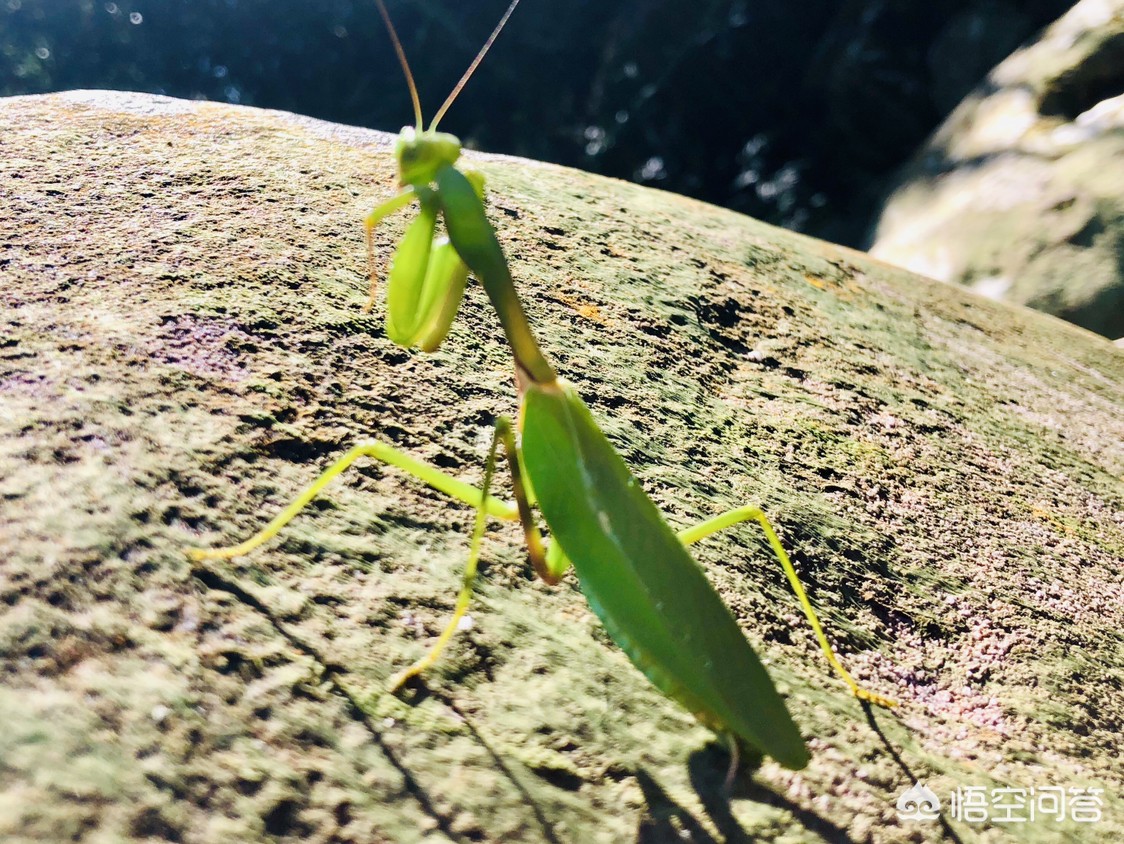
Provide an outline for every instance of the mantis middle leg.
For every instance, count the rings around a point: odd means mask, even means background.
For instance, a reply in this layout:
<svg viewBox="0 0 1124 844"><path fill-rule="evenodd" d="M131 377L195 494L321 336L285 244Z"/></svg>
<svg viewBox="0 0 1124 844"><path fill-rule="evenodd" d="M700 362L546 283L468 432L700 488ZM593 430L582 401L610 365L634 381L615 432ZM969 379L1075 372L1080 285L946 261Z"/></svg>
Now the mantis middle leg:
<svg viewBox="0 0 1124 844"><path fill-rule="evenodd" d="M247 554L278 534L282 528L296 516L336 477L348 469L360 458L368 457L397 467L450 496L474 507L482 507L488 515L505 520L518 519L517 505L489 496L484 496L480 490L416 459L385 443L375 441L354 446L327 469L289 505L260 531L239 545L215 548L191 548L187 553L193 560L228 559Z"/></svg>
<svg viewBox="0 0 1124 844"><path fill-rule="evenodd" d="M512 423L507 417L501 417L497 420L485 467L483 482L479 489L381 442L363 443L352 448L326 470L289 505L260 531L242 543L227 547L189 549L187 553L192 560L227 559L247 554L275 536L315 498L333 479L347 470L360 458L367 457L395 466L453 498L475 507L476 515L469 553L453 615L427 654L392 678L389 687L392 691L433 665L456 631L468 607L476 575L481 544L488 516L522 523L529 554L536 573L548 583L557 584L569 563L559 550L547 554L531 513L531 500L524 485ZM498 449L502 442L511 471L515 501L507 502L490 495Z"/></svg>
<svg viewBox="0 0 1124 844"><path fill-rule="evenodd" d="M747 521L756 521L763 531L770 546L781 565L793 591L796 595L807 619L828 662L858 698L888 708L896 706L896 701L863 688L858 684L840 662L829 642L796 571L789 557L765 513L757 507L749 505L727 511L691 527L678 532L679 539L686 545L690 545L708 536Z"/></svg>

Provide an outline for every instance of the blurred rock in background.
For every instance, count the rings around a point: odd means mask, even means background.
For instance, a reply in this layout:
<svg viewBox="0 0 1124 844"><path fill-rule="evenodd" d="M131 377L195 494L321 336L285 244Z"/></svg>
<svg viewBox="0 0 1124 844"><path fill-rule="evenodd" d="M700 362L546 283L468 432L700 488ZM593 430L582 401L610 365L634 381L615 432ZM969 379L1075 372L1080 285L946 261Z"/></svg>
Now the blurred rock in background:
<svg viewBox="0 0 1124 844"><path fill-rule="evenodd" d="M1002 62L947 120L901 174L877 224L870 251L874 256L940 280L967 285L986 295L1045 311L1112 338L1124 335L1124 0L1082 0L1037 40Z"/></svg>
<svg viewBox="0 0 1124 844"><path fill-rule="evenodd" d="M693 0L524 0L495 47L442 125L471 147L555 162L695 197L831 241L858 247L880 208L886 180L908 160L947 114L997 63L1072 6L1072 0L931 0L921 3L874 0ZM184 4L157 0L0 0L0 96L84 88L129 90L279 109L342 123L396 131L411 115L406 87L372 0L196 0ZM427 115L433 112L503 12L508 0L386 0L415 72Z"/></svg>

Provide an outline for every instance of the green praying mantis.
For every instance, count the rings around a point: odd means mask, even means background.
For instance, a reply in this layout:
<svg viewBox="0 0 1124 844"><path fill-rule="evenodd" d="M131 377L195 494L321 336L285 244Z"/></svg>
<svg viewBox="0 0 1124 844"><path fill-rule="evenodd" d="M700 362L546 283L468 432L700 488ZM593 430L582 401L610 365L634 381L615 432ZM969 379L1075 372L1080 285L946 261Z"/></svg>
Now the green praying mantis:
<svg viewBox="0 0 1124 844"><path fill-rule="evenodd" d="M462 148L458 139L435 129L519 3L513 0L493 32L426 130L417 89L401 44L383 0L375 0L409 85L416 125L402 129L396 148L402 191L373 209L365 219L371 280L370 308L377 291L373 231L386 217L416 201L420 212L406 229L391 262L386 284L386 335L398 345L429 352L440 346L457 314L470 272L479 280L498 316L512 353L521 403L518 424L505 417L497 419L479 489L377 440L357 445L341 457L260 532L238 546L188 551L196 559L225 559L248 553L274 536L337 476L362 457L388 463L477 510L469 553L452 618L427 654L391 679L392 690L431 666L454 634L468 607L488 517L521 523L534 572L548 584L557 584L572 565L589 604L613 640L657 688L729 742L733 777L740 753L770 756L789 769L801 769L809 760L804 741L775 686L732 615L687 550L688 545L745 521L757 522L775 553L829 663L859 699L888 707L896 702L860 687L836 657L783 546L764 512L753 506L738 507L677 533L666 521L600 429L572 385L557 375L539 348L516 291L507 261L484 209L484 176L456 166ZM510 468L514 501L500 500L491 491L500 447ZM536 506L549 529L553 543L546 546L534 519ZM437 238L438 217L444 222L445 236Z"/></svg>

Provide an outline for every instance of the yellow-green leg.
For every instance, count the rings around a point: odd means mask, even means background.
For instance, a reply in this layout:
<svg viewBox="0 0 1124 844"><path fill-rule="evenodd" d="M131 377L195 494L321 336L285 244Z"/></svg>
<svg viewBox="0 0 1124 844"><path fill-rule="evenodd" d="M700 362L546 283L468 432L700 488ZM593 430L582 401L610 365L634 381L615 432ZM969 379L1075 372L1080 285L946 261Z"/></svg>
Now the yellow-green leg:
<svg viewBox="0 0 1124 844"><path fill-rule="evenodd" d="M426 654L411 665L393 676L388 685L391 691L396 690L411 678L425 671L436 662L444 648L457 630L467 610L476 576L480 549L486 525L487 511L485 504L488 498L494 474L497 449L501 439L502 419L497 421L486 462L469 552L453 615L435 643Z"/></svg>
<svg viewBox="0 0 1124 844"><path fill-rule="evenodd" d="M246 541L234 546L207 549L191 548L186 552L194 560L227 559L247 554L273 537L321 492L323 488L360 458L367 457L395 466L453 498L475 507L477 512L467 561L453 615L433 646L426 655L392 678L389 686L392 691L433 664L456 631L467 609L476 575L480 548L488 516L522 523L530 557L536 572L548 582L556 584L562 573L553 574L546 560L557 556L545 554L540 533L534 524L530 508L530 500L523 482L512 423L504 416L497 421L486 463L482 487L478 489L381 442L374 442L357 445L335 462L264 528ZM516 502L507 502L490 495L498 448L502 442L512 473Z"/></svg>
<svg viewBox="0 0 1124 844"><path fill-rule="evenodd" d="M485 495L474 487L409 456L387 444L376 441L355 446L334 463L263 529L244 542L233 546L207 549L197 548L187 549L188 555L194 560L225 559L245 555L273 537L317 496L324 487L362 457L369 457L397 467L444 493L471 506L479 508L483 502L487 514L497 518L513 521L519 518L516 504Z"/></svg>
<svg viewBox="0 0 1124 844"><path fill-rule="evenodd" d="M756 521L761 527L791 586L799 601L804 612L829 663L858 698L888 708L898 705L896 701L860 687L841 663L833 651L795 569L769 520L761 510L754 506L744 506L726 512L679 532L678 536L685 545L689 545L720 531L746 521Z"/></svg>
<svg viewBox="0 0 1124 844"><path fill-rule="evenodd" d="M476 574L479 551L487 516L510 520L519 519L519 507L489 495L495 461L495 453L501 434L501 427L498 423L486 465L483 487L479 489L419 461L384 443L374 442L357 445L335 462L264 528L246 541L234 546L207 549L189 548L187 554L194 560L227 559L247 554L273 537L317 496L324 487L362 457L369 457L395 466L454 498L475 507L477 512L470 553L453 617L428 653L406 669L398 673L391 679L389 687L392 692L409 679L432 665L456 630L467 608Z"/></svg>
<svg viewBox="0 0 1124 844"><path fill-rule="evenodd" d="M390 682L390 690L396 689L412 677L426 670L434 664L458 628L467 609L476 575L481 543L489 513L486 502L493 500L489 494L494 474L498 447L502 442L511 472L517 517L521 523L530 559L537 574L548 583L557 583L561 575L554 577L548 569L547 558L540 533L534 522L530 507L530 499L522 479L522 473L512 422L506 417L498 417L485 466L483 483L480 491L472 490L478 496L477 513L468 557L453 616L427 654L407 668L395 675Z"/></svg>

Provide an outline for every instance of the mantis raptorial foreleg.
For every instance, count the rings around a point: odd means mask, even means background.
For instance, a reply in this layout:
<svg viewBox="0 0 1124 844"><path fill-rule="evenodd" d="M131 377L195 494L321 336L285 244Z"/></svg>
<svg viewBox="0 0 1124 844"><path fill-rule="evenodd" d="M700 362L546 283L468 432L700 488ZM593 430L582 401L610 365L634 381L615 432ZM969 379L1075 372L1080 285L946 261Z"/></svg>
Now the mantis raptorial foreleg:
<svg viewBox="0 0 1124 844"><path fill-rule="evenodd" d="M364 311L369 311L373 308L376 301L378 286L374 244L374 230L383 219L410 204L416 197L416 192L411 185L395 196L375 207L365 218L367 253L370 287L368 301L364 307Z"/></svg>
<svg viewBox="0 0 1124 844"><path fill-rule="evenodd" d="M373 209L365 219L370 284L368 301L364 309L370 311L376 299L378 282L374 251L374 229L388 216L417 200L421 205L421 213L407 228L393 257L388 277L387 316L386 331L390 339L406 348L417 347L426 352L436 349L443 340L460 306L469 273L468 268L447 237L435 238L435 227L439 208L434 192L426 186L409 186L404 191ZM463 174L479 198L483 198L484 178L479 171L465 170Z"/></svg>

